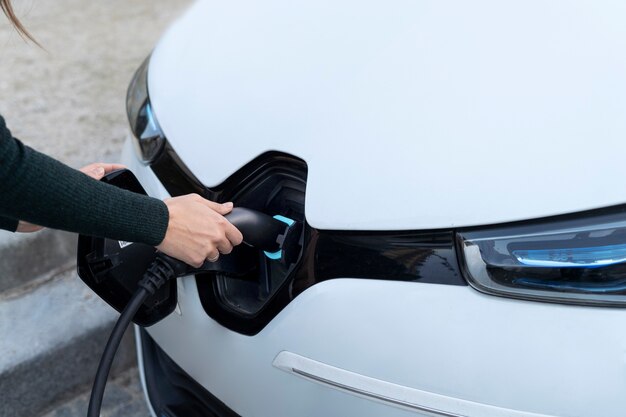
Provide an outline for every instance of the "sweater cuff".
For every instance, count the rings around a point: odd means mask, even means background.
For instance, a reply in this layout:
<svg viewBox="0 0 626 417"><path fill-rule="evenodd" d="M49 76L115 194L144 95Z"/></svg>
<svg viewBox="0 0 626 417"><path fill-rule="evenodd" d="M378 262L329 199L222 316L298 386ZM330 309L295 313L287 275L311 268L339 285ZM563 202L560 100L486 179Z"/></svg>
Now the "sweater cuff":
<svg viewBox="0 0 626 417"><path fill-rule="evenodd" d="M166 204L162 201L151 197L148 197L155 202L151 207L150 219L151 217L154 222L150 228L146 232L146 243L153 246L158 246L164 240L169 223L169 211Z"/></svg>
<svg viewBox="0 0 626 417"><path fill-rule="evenodd" d="M17 228L19 221L11 218L0 216L0 229L6 230L12 232L16 232Z"/></svg>

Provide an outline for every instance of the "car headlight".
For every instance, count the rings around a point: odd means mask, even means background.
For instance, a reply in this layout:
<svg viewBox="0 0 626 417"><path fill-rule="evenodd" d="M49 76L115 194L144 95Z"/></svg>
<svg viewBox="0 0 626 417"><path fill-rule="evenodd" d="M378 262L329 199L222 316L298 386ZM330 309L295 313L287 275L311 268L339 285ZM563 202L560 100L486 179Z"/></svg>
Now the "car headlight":
<svg viewBox="0 0 626 417"><path fill-rule="evenodd" d="M155 160L165 143L165 138L158 123L151 105L148 92L147 78L149 63L148 57L137 70L128 88L126 104L128 117L130 125L134 138L134 143L137 153L144 164L148 164Z"/></svg>
<svg viewBox="0 0 626 417"><path fill-rule="evenodd" d="M470 284L479 291L491 294L527 299L578 304L626 307L626 215L623 208L611 214L593 215L580 218L462 233L458 234L464 272Z"/></svg>

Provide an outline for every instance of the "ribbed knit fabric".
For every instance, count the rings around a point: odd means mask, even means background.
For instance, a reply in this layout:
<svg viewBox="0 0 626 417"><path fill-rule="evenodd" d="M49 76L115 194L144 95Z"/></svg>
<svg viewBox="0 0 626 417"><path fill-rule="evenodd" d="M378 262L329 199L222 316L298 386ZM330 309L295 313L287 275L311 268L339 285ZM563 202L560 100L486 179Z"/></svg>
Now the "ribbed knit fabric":
<svg viewBox="0 0 626 417"><path fill-rule="evenodd" d="M12 136L3 119L0 115L0 228L13 231L17 226L17 219L26 221L46 227L113 239L157 245L163 240L168 225L169 215L167 207L161 200L133 193L98 181L26 146Z"/></svg>
<svg viewBox="0 0 626 417"><path fill-rule="evenodd" d="M2 229L7 230L12 232L16 231L18 225L18 221L14 219L9 218L0 216L0 229Z"/></svg>

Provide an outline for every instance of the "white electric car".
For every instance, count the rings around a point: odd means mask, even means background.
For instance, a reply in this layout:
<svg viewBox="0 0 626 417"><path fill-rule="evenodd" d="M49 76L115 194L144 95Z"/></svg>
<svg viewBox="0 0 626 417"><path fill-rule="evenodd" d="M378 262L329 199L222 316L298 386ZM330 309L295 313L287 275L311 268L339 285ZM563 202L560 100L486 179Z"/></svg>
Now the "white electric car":
<svg viewBox="0 0 626 417"><path fill-rule="evenodd" d="M574 0L474 1L401 0L395 1L231 1L199 0L168 30L134 78L129 90L128 107L132 133L122 157L150 195L162 198L194 192L295 220L302 229L298 256L284 263L260 253L254 254L254 267L242 278L221 274L190 276L178 281L178 306L166 319L137 333L141 376L154 417L283 417L518 416L620 417L626 415L626 4L622 1Z"/></svg>

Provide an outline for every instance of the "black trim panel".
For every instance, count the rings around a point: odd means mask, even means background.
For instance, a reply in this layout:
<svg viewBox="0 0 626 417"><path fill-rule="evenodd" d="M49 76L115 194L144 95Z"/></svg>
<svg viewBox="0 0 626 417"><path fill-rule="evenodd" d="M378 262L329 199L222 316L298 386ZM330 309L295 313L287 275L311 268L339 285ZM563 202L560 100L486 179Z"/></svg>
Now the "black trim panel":
<svg viewBox="0 0 626 417"><path fill-rule="evenodd" d="M157 416L164 417L241 417L236 413L198 383L176 364L154 341L145 330L141 328L141 344L145 382L150 403Z"/></svg>
<svg viewBox="0 0 626 417"><path fill-rule="evenodd" d="M302 213L301 218L291 217L303 222L302 252L297 262L288 269L287 278L275 288L263 306L253 314L244 313L229 306L221 294L219 279L215 279L215 274L199 274L196 280L202 304L207 314L229 329L248 335L254 335L264 328L288 303L304 290L319 282L342 277L430 283L467 286L460 270L456 254L453 231L415 232L360 232L319 230L307 225ZM216 201L233 201L238 205L263 210L263 198L272 191L270 177L279 178L296 192L297 183L306 184L307 164L299 158L277 152L265 153L244 166L220 185L212 188L204 187L176 155L169 144L152 168L171 196L194 192ZM294 210L292 204L284 210ZM253 279L259 280L257 270Z"/></svg>
<svg viewBox="0 0 626 417"><path fill-rule="evenodd" d="M319 282L339 278L357 278L432 283L450 285L467 285L460 272L452 232L421 233L409 232L384 232L356 234L345 232L321 231L306 225L305 229L304 250L300 260L288 279L258 313L250 316L235 312L223 304L217 281L208 275L199 275L196 280L202 304L206 312L213 318L229 329L248 335L254 335L264 328L280 311L300 293Z"/></svg>
<svg viewBox="0 0 626 417"><path fill-rule="evenodd" d="M166 140L164 147L155 161L150 166L165 188L172 196L177 196L195 193L202 195L208 198L213 196L206 193L207 189L202 184L191 172L182 161L173 149L168 141Z"/></svg>

